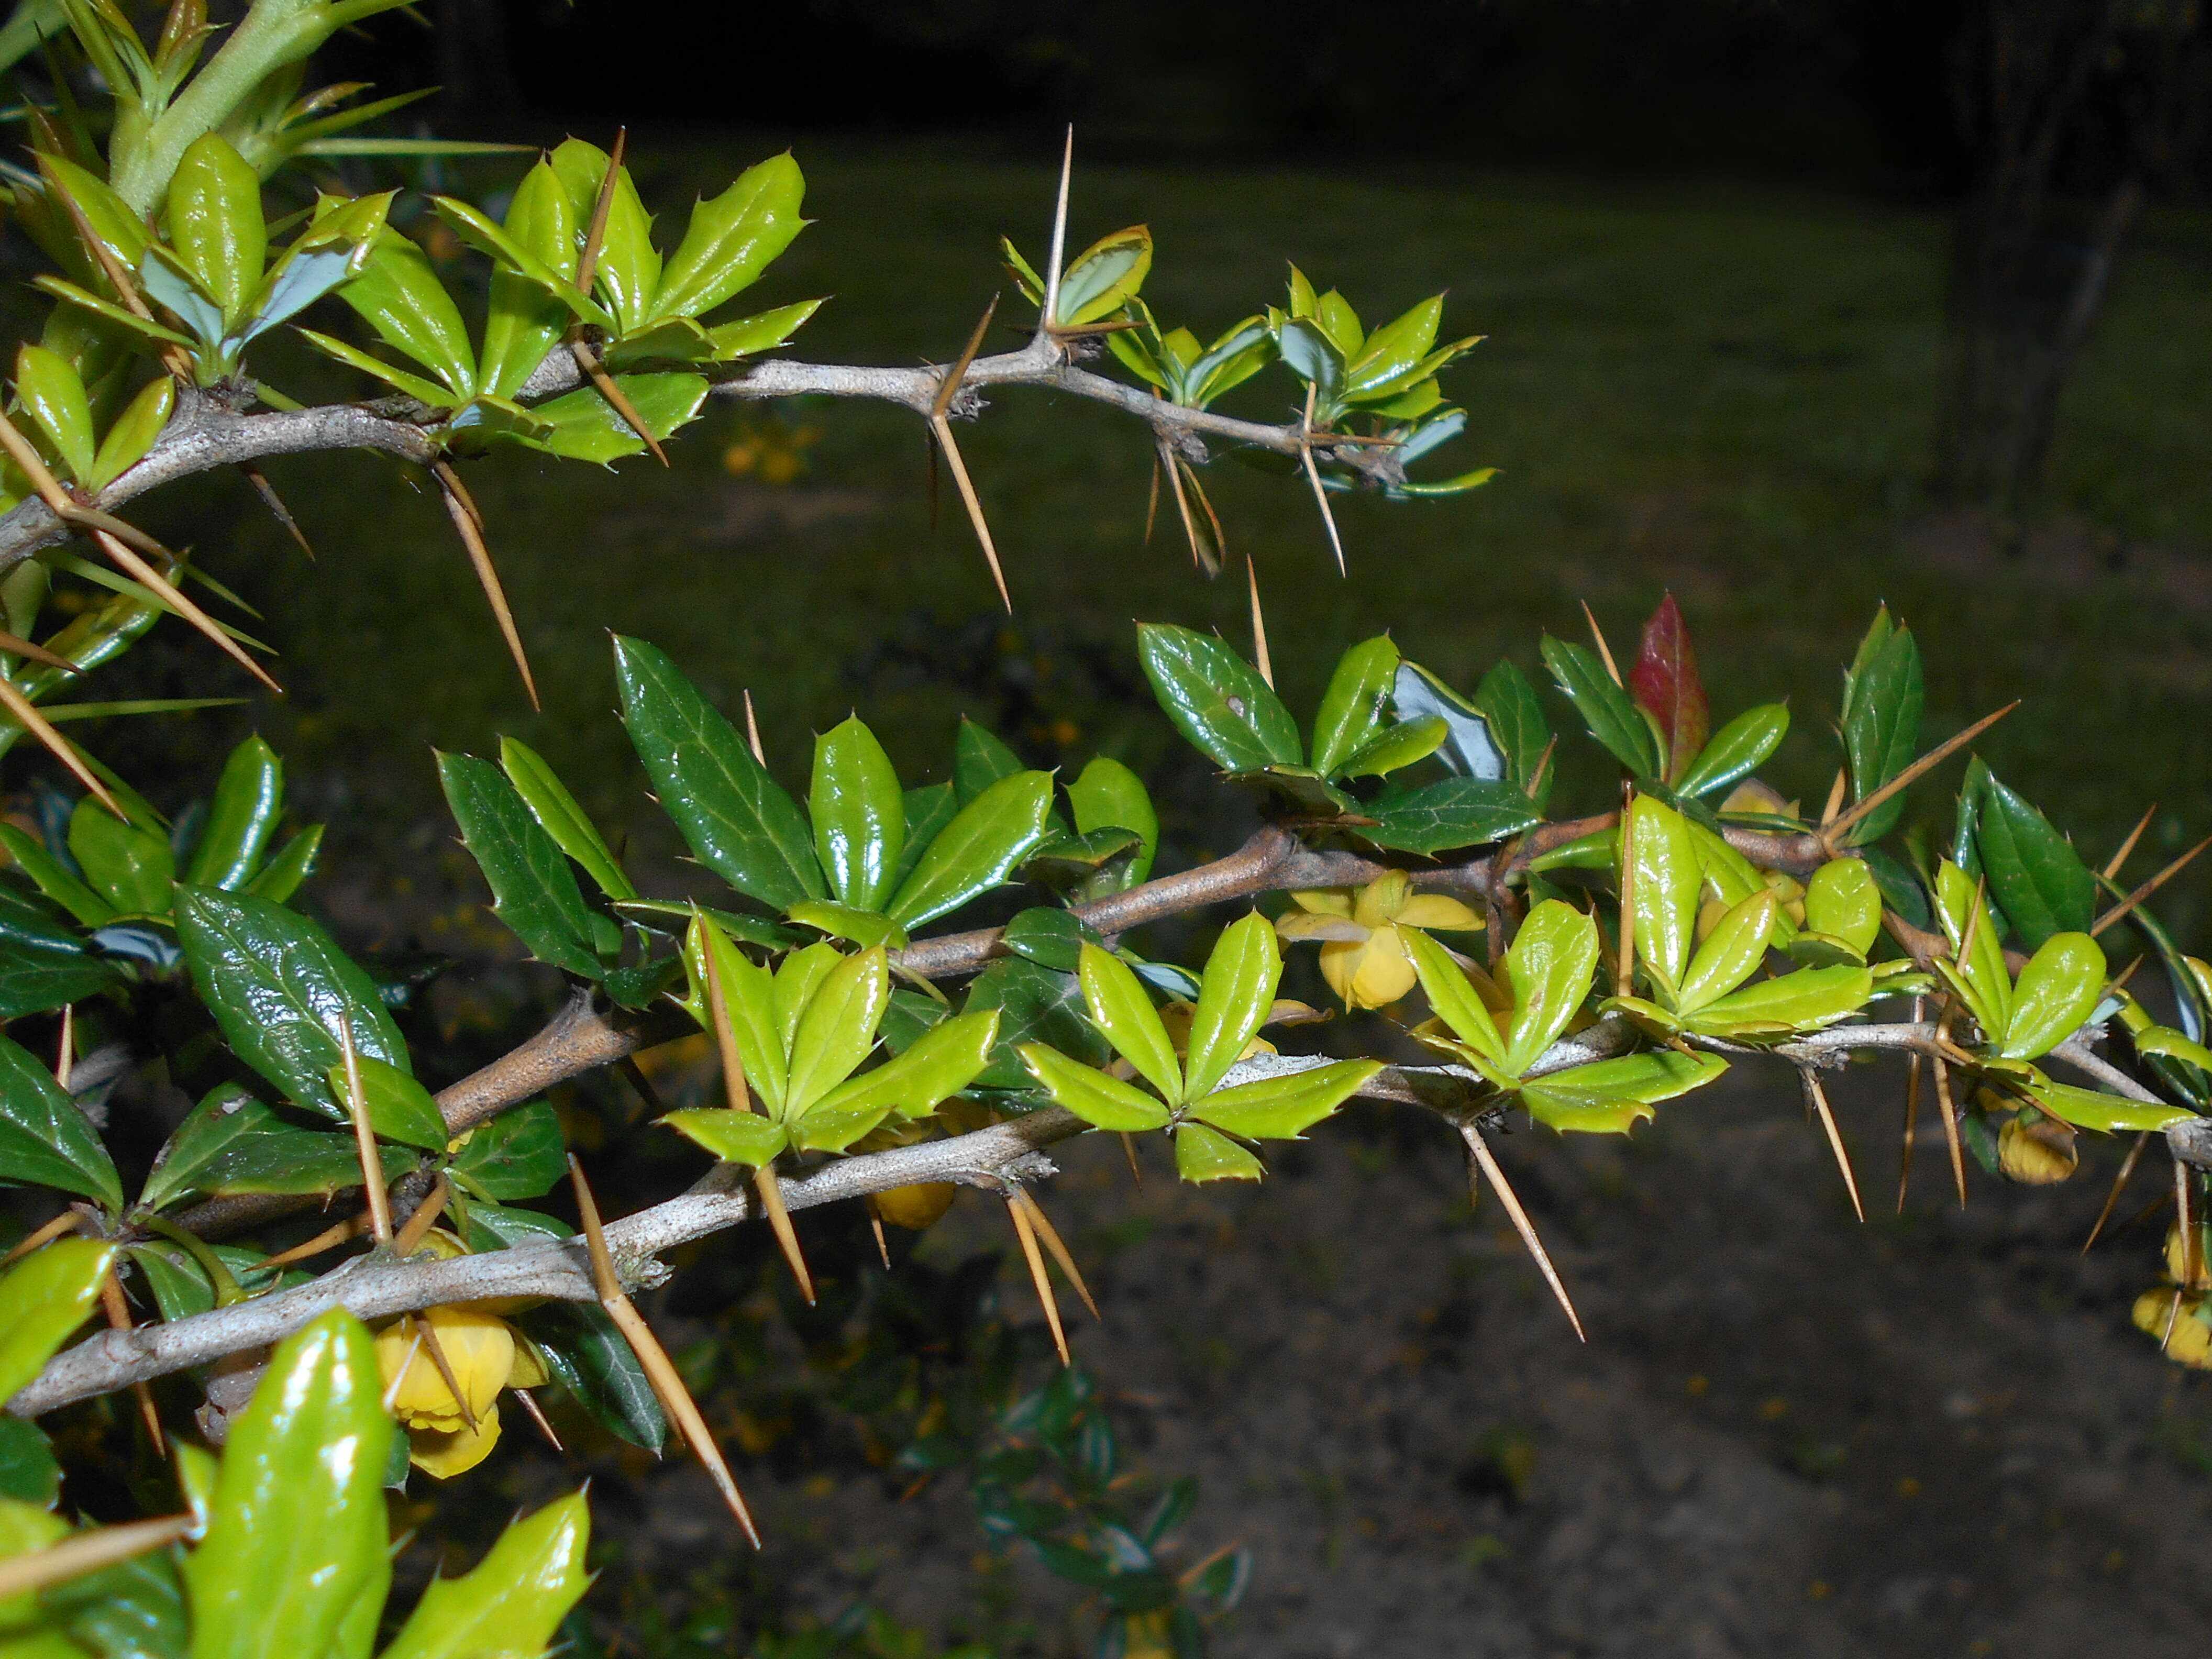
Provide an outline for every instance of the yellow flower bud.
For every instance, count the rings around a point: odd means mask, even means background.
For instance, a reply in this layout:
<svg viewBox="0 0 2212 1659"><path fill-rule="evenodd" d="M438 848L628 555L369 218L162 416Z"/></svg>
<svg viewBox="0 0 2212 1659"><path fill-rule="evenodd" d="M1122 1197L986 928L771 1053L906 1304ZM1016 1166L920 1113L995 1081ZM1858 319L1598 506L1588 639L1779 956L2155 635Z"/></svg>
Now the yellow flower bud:
<svg viewBox="0 0 2212 1659"><path fill-rule="evenodd" d="M410 1430L410 1460L413 1466L441 1480L466 1472L483 1461L498 1443L501 1431L500 1416L495 1407L480 1414L476 1430L471 1431L465 1423L449 1434L427 1430Z"/></svg>
<svg viewBox="0 0 2212 1659"><path fill-rule="evenodd" d="M2070 1176L2080 1161L2074 1131L2068 1126L2039 1115L2033 1123L2026 1123L2019 1115L2004 1122L1998 1134L1998 1158L2002 1173L2020 1184L2038 1186L2061 1183Z"/></svg>
<svg viewBox="0 0 2212 1659"><path fill-rule="evenodd" d="M2185 1272L2183 1259L2183 1235L2179 1225L2170 1225L2166 1237L2165 1257L2168 1279L2173 1283L2198 1290L2212 1288L2212 1229L2200 1227L2194 1261L2185 1265L2194 1269L2193 1273Z"/></svg>
<svg viewBox="0 0 2212 1659"><path fill-rule="evenodd" d="M875 1194L873 1200L878 1214L883 1220L914 1231L925 1231L945 1215L957 1193L957 1184L949 1182L923 1182L893 1188Z"/></svg>
<svg viewBox="0 0 2212 1659"><path fill-rule="evenodd" d="M2131 1316L2135 1325L2155 1340L2166 1339L2170 1321L2172 1333L2166 1343L2166 1358L2192 1369L2212 1370L2212 1323L2207 1321L2208 1308L2205 1297L2183 1295L2178 1311L2175 1305L2175 1291L2169 1287L2145 1291L2135 1303Z"/></svg>

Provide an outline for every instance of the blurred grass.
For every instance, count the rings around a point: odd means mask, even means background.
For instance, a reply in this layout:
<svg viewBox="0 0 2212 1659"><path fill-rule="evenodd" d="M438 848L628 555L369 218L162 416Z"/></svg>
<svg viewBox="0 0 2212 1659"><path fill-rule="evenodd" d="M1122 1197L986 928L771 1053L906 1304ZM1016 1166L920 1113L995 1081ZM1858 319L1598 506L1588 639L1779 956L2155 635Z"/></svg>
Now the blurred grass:
<svg viewBox="0 0 2212 1659"><path fill-rule="evenodd" d="M1408 652L1468 684L1502 653L1534 673L1539 631L1581 632L1577 600L1589 599L1620 648L1667 586L1689 614L1718 714L1786 695L1797 726L1771 777L1817 805L1828 786L1838 667L1881 599L1916 626L1929 663L1929 732L1938 737L2016 695L2027 704L1984 744L1989 760L2100 856L2150 799L2166 805L2158 842L2174 846L2211 817L2212 567L2199 604L2146 599L2127 574L2054 581L2039 568L1929 559L1921 551L1945 226L1935 215L1729 185L1617 188L1526 175L1411 182L1293 173L1084 170L1078 173L1074 238L1148 220L1160 252L1147 292L1162 317L1210 334L1279 295L1285 256L1346 293L1371 322L1444 287L1448 330L1489 335L1449 382L1471 433L1432 467L1500 466L1491 487L1450 503L1339 501L1352 578L1338 580L1304 488L1224 461L1208 475L1234 550L1256 555L1282 689L1303 714L1344 645L1388 627ZM319 787L325 808L371 807L364 831L438 812L429 745L487 750L503 730L537 744L613 824L647 823L641 775L616 723L605 629L642 634L668 649L731 708L749 685L778 769L803 780L811 738L859 699L908 773L942 763L960 711L990 713L989 689L945 673L863 672L874 641L899 626L922 653L994 607L987 573L949 488L934 534L926 519L922 436L910 416L824 401L787 414L821 431L803 477L781 490L729 477L720 457L745 411L720 408L674 446L672 471L639 459L611 474L511 453L469 471L546 698L532 715L436 501L378 460L274 460L268 468L322 555L309 567L231 478L173 494L149 515L267 611L292 696L246 711ZM1130 619L1173 619L1247 640L1243 584L1197 579L1167 514L1150 548L1139 544L1151 454L1133 423L1090 406L1010 391L960 435L996 529L1019 611L997 643L1054 709L1054 668L1087 651L1134 677ZM1003 279L993 248L1001 231L1042 252L1050 169L949 144L804 146L815 224L750 298L836 297L799 339L799 356L887 363L950 357ZM2185 571L2212 544L2211 220L2156 220L2130 258L2065 412L2054 500L2113 541L2172 544ZM1070 673L1063 726L1028 733L1042 756L1164 752L1163 720L1106 712ZM694 190L716 187L772 144L633 148L671 240ZM221 717L92 734L106 754L194 755L246 723ZM110 678L147 694L205 682L207 653L179 643ZM1276 370L1237 394L1245 413L1286 414L1291 383Z"/></svg>

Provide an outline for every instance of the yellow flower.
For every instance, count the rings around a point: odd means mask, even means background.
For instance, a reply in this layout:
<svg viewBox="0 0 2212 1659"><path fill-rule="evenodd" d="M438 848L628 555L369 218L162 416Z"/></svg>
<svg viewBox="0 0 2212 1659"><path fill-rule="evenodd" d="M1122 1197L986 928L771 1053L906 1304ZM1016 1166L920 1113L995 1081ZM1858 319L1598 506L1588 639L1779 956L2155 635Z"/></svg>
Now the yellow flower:
<svg viewBox="0 0 2212 1659"><path fill-rule="evenodd" d="M410 1434L411 1462L441 1480L464 1472L487 1457L499 1437L498 1395L508 1386L527 1386L544 1381L544 1367L526 1346L519 1350L526 1364L518 1366L518 1345L512 1328L491 1313L464 1304L437 1307L394 1321L378 1333L374 1342L385 1382L386 1407ZM453 1375L451 1385L428 1346L434 1339Z"/></svg>
<svg viewBox="0 0 2212 1659"><path fill-rule="evenodd" d="M2194 1290L2212 1289L2212 1228L2200 1228L2198 1246L2193 1261L2186 1265L2195 1271L2185 1274L2182 1254L2183 1236L2179 1226L2170 1224L2165 1245L2165 1256L2168 1279L2176 1284L2186 1283Z"/></svg>
<svg viewBox="0 0 2212 1659"><path fill-rule="evenodd" d="M922 1182L892 1188L874 1194L872 1200L880 1219L911 1231L925 1231L945 1215L957 1194L957 1185L949 1182Z"/></svg>
<svg viewBox="0 0 2212 1659"><path fill-rule="evenodd" d="M1277 921L1277 930L1284 940L1322 939L1319 964L1325 979L1348 1009L1382 1007L1410 993L1418 977L1400 933L1403 929L1466 932L1483 928L1484 919L1462 902L1441 895L1415 894L1405 872L1391 870L1363 888L1295 891L1290 896L1298 908Z"/></svg>

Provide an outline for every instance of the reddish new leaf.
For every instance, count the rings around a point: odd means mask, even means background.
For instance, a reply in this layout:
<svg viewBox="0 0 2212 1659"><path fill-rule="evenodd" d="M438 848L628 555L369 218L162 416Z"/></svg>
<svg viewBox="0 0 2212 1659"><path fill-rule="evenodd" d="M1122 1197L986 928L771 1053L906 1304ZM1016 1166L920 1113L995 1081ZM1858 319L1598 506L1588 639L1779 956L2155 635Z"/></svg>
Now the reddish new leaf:
<svg viewBox="0 0 2212 1659"><path fill-rule="evenodd" d="M1671 592L1666 595L1644 629L1638 658L1628 678L1634 699L1657 722L1666 757L1665 775L1669 782L1681 777L1705 745L1710 733L1709 708L1686 624Z"/></svg>

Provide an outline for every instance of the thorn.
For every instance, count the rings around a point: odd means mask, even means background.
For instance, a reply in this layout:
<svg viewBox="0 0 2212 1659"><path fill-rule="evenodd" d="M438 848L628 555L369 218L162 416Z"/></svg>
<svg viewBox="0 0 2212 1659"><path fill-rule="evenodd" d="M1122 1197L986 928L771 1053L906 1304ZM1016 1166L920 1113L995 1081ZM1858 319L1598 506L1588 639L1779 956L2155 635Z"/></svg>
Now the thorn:
<svg viewBox="0 0 2212 1659"><path fill-rule="evenodd" d="M70 1209L53 1218L18 1242L0 1258L0 1267L5 1267L54 1239L80 1228L83 1218L76 1210Z"/></svg>
<svg viewBox="0 0 2212 1659"><path fill-rule="evenodd" d="M1066 1246L1032 1194L1018 1182L1012 1189L1034 1229L1095 1320L1103 1321L1103 1316Z"/></svg>
<svg viewBox="0 0 2212 1659"><path fill-rule="evenodd" d="M1617 687L1625 685L1608 644L1587 600L1579 602L1602 663L1609 677Z"/></svg>
<svg viewBox="0 0 2212 1659"><path fill-rule="evenodd" d="M1133 1136L1127 1132L1121 1132L1120 1138L1133 1183L1140 1193L1143 1188L1143 1176L1135 1150Z"/></svg>
<svg viewBox="0 0 2212 1659"><path fill-rule="evenodd" d="M348 1093L349 1115L354 1131L373 1234L378 1245L389 1246L393 1240L388 1193L384 1183L382 1167L368 1111L350 1018L342 1012L339 1016L340 1037Z"/></svg>
<svg viewBox="0 0 2212 1659"><path fill-rule="evenodd" d="M421 1326L410 1315L404 1316L403 1329L412 1333L412 1339L383 1396L382 1408L387 1416L394 1415L398 1395L416 1356L422 1347Z"/></svg>
<svg viewBox="0 0 2212 1659"><path fill-rule="evenodd" d="M619 128L609 156L580 254L575 285L579 292L588 297L595 281L597 263L601 249L612 198L621 170L626 143L626 127Z"/></svg>
<svg viewBox="0 0 2212 1659"><path fill-rule="evenodd" d="M1896 1212L1902 1215L1906 1202L1910 1176L1917 1139L1917 1123L1920 1110L1921 1082L1925 1057L1917 1051L1910 1056ZM1913 1024L1920 1024L1923 1014L1923 1000L1914 999Z"/></svg>
<svg viewBox="0 0 2212 1659"><path fill-rule="evenodd" d="M439 460L431 468L440 482L444 502L467 553L535 711L542 708L532 671L507 596L478 526L462 496L455 492L451 467Z"/></svg>
<svg viewBox="0 0 2212 1659"><path fill-rule="evenodd" d="M2093 939L2124 917L2152 896L2212 844L2212 837L2208 837L2175 859L2095 921L2089 931Z"/></svg>
<svg viewBox="0 0 2212 1659"><path fill-rule="evenodd" d="M2094 1244L2115 1208L2124 1186L2132 1175L2149 1139L2148 1131L2138 1133L2111 1188L2105 1203L2081 1249L2081 1253L2086 1255Z"/></svg>
<svg viewBox="0 0 2212 1659"><path fill-rule="evenodd" d="M1832 1153L1844 1181L1858 1220L1863 1224L1865 1215L1851 1163L1824 1090L1815 1073L1809 1067L1800 1070L1801 1079L1809 1107L1818 1115Z"/></svg>
<svg viewBox="0 0 2212 1659"><path fill-rule="evenodd" d="M1842 808L1847 787L1848 775L1846 769L1839 768L1833 781L1820 823L1824 828L1832 823Z"/></svg>
<svg viewBox="0 0 2212 1659"><path fill-rule="evenodd" d="M403 1259L414 1252L441 1215L448 1200L451 1190L446 1173L440 1172L422 1201L407 1218L394 1242L395 1253Z"/></svg>
<svg viewBox="0 0 2212 1659"><path fill-rule="evenodd" d="M1272 690L1274 685L1264 618L1256 577L1256 565L1248 553L1247 561L1249 601L1256 666L1263 680Z"/></svg>
<svg viewBox="0 0 2212 1659"><path fill-rule="evenodd" d="M2018 699L1984 717L1925 754L1822 830L1823 844L1832 850L1837 837L1942 761L2020 706Z"/></svg>
<svg viewBox="0 0 2212 1659"><path fill-rule="evenodd" d="M70 192L62 188L44 155L38 157L39 170L47 183L49 195L63 204L78 235L108 279L124 307L144 321L156 320L126 270L101 237L94 231L82 209ZM164 342L159 354L166 371L184 384L190 385L194 378L191 362L182 347L173 342Z"/></svg>
<svg viewBox="0 0 2212 1659"><path fill-rule="evenodd" d="M0 1601L14 1601L45 1587L77 1578L167 1546L189 1535L198 1523L196 1516L189 1513L112 1526L94 1528L71 1534L43 1549L12 1556L0 1563Z"/></svg>
<svg viewBox="0 0 2212 1659"><path fill-rule="evenodd" d="M1148 547L1153 534L1160 495L1161 469L1160 459L1156 456L1151 474L1142 542L1142 545ZM1194 542L1193 550L1194 561L1196 557L1196 548ZM1164 449L1165 445L1163 440L1158 446Z"/></svg>
<svg viewBox="0 0 2212 1659"><path fill-rule="evenodd" d="M764 750L761 738L754 704L747 687L743 693L748 743L756 761L765 767Z"/></svg>
<svg viewBox="0 0 2212 1659"><path fill-rule="evenodd" d="M78 665L39 645L0 629L0 650L76 676L83 672Z"/></svg>
<svg viewBox="0 0 2212 1659"><path fill-rule="evenodd" d="M713 1478L726 1503L757 1550L761 1539L720 1450L673 1363L619 1285L614 1272L596 1204L576 1157L571 1152L568 1159L601 1305L628 1341L665 1412Z"/></svg>
<svg viewBox="0 0 2212 1659"><path fill-rule="evenodd" d="M887 1273L893 1269L882 1218L872 1197L867 1202L866 1208L874 1240L878 1246L882 1266Z"/></svg>
<svg viewBox="0 0 2212 1659"><path fill-rule="evenodd" d="M1010 1194L1006 1200L1008 1212L1024 1256L1063 1367L1072 1366L1072 1359L1062 1322L1038 1243L1027 1215L1019 1203Z"/></svg>
<svg viewBox="0 0 2212 1659"><path fill-rule="evenodd" d="M772 1167L763 1165L755 1171L755 1184L765 1215L808 1306L815 1306L817 1298L808 1267L781 1194L780 1182Z"/></svg>
<svg viewBox="0 0 2212 1659"><path fill-rule="evenodd" d="M1966 1206L1966 1177L1962 1144L1957 1120L1958 1115L1950 1088L1948 1066L1941 1058L1931 1060L1939 1109L1945 1130L1951 1165L1960 1207Z"/></svg>
<svg viewBox="0 0 2212 1659"><path fill-rule="evenodd" d="M1548 739L1537 764L1532 772L1525 792L1529 799L1534 799L1540 792L1556 751L1558 738L1556 732Z"/></svg>
<svg viewBox="0 0 2212 1659"><path fill-rule="evenodd" d="M629 1085L636 1093L648 1112L656 1117L665 1114L666 1109L649 1079L633 1056L626 1055L617 1062L617 1069Z"/></svg>
<svg viewBox="0 0 2212 1659"><path fill-rule="evenodd" d="M472 1434L479 1431L479 1421L428 1320L417 1316L410 1316L416 1318L422 1348L455 1401L465 1425Z"/></svg>
<svg viewBox="0 0 2212 1659"><path fill-rule="evenodd" d="M929 417L933 422L947 416L963 380L981 347L1000 296L994 293L959 356L940 376L939 387L929 412Z"/></svg>
<svg viewBox="0 0 2212 1659"><path fill-rule="evenodd" d="M940 489L938 461L939 451L933 428L925 433L925 441L927 455L927 492L928 530L933 537L938 527Z"/></svg>
<svg viewBox="0 0 2212 1659"><path fill-rule="evenodd" d="M941 416L932 417L931 427L936 434L985 556L1006 611L1011 615L1013 608L999 557L978 497L947 419Z"/></svg>
<svg viewBox="0 0 2212 1659"><path fill-rule="evenodd" d="M312 562L317 559L314 551L296 520L261 469L252 462L240 462L238 468L252 485L272 515L290 535L301 550Z"/></svg>
<svg viewBox="0 0 2212 1659"><path fill-rule="evenodd" d="M69 1092L75 1061L74 1004L65 1004L63 1008L54 1077L57 1084L65 1093Z"/></svg>
<svg viewBox="0 0 2212 1659"><path fill-rule="evenodd" d="M526 1412L543 1436L556 1453L565 1455L565 1448L531 1391L521 1388L514 1388L510 1390L521 1402Z"/></svg>
<svg viewBox="0 0 2212 1659"><path fill-rule="evenodd" d="M2177 1285L2173 1291L2168 1316L2161 1335L2160 1351L2162 1356L2167 1352L2177 1324L2184 1294L2183 1287Z"/></svg>
<svg viewBox="0 0 2212 1659"><path fill-rule="evenodd" d="M2178 1224L2181 1241L2181 1258L2179 1284L2184 1287L2197 1285L2203 1263L2198 1250L2198 1231L2192 1215L2190 1166L2179 1158L2172 1159Z"/></svg>
<svg viewBox="0 0 2212 1659"><path fill-rule="evenodd" d="M365 1209L355 1217L337 1223L313 1237L279 1254L268 1257L257 1265L264 1269L283 1267L313 1258L368 1232L371 1224L368 1213Z"/></svg>
<svg viewBox="0 0 2212 1659"><path fill-rule="evenodd" d="M127 1333L134 1328L119 1279L112 1266L103 1279L100 1289L104 1314L111 1328ZM167 1440L149 1384L142 1380L131 1385L150 1442L158 1454L165 1458L169 1455Z"/></svg>
<svg viewBox="0 0 2212 1659"><path fill-rule="evenodd" d="M1162 437L1159 445L1160 463L1165 464L1181 520L1197 568L1210 579L1219 574L1219 537L1216 538L1213 548L1208 551L1200 534L1197 521L1192 510L1182 465ZM1218 519L1214 519L1208 504L1208 515L1218 529Z"/></svg>
<svg viewBox="0 0 2212 1659"><path fill-rule="evenodd" d="M1300 453L1301 459L1329 538L1340 575L1347 574L1346 560L1339 529L1328 500L1313 453L1311 425L1316 399L1316 388L1310 384L1308 392Z"/></svg>
<svg viewBox="0 0 2212 1659"><path fill-rule="evenodd" d="M732 1110L749 1112L759 1109L747 1085L721 980L715 939L710 931L702 941L710 1016L718 1048L727 1102ZM811 1307L817 1300L810 1273L772 1166L763 1165L756 1170L754 1177L763 1211L806 1302ZM703 923L711 931L713 923Z"/></svg>
<svg viewBox="0 0 2212 1659"><path fill-rule="evenodd" d="M665 469L672 465L660 441L651 432L642 418L589 344L579 337L569 340L571 354L581 371L623 422L627 423Z"/></svg>
<svg viewBox="0 0 2212 1659"><path fill-rule="evenodd" d="M1461 1125L1461 1130L1473 1159L1495 1190L1525 1247L1528 1249L1580 1340L1587 1343L1587 1335L1567 1291L1519 1200L1486 1146L1478 1127L1471 1122Z"/></svg>
<svg viewBox="0 0 2212 1659"><path fill-rule="evenodd" d="M1066 251L1066 234L1071 197L1073 130L1072 122L1067 127L1046 275L1046 287L1040 313L1039 333L1048 335L1052 331L1060 289L1061 268Z"/></svg>
<svg viewBox="0 0 2212 1659"><path fill-rule="evenodd" d="M283 696L283 688L195 602L188 598L136 550L125 544L123 539L105 530L94 530L92 538L108 557L166 601L183 618L275 694Z"/></svg>
<svg viewBox="0 0 2212 1659"><path fill-rule="evenodd" d="M2158 803L2154 802L2148 806L2102 872L2104 877L2108 882L2115 879L2151 823L2158 809Z"/></svg>

